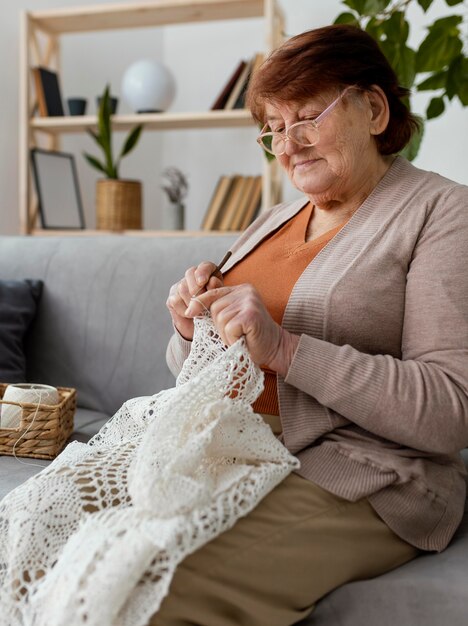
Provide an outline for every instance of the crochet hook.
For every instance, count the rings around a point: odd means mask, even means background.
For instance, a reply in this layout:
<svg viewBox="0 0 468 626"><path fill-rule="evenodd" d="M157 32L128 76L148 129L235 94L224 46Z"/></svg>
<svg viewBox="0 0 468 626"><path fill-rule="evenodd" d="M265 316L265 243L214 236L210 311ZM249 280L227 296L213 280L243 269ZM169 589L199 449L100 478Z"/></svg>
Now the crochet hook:
<svg viewBox="0 0 468 626"><path fill-rule="evenodd" d="M207 282L207 284L212 276L213 276L222 269L222 268L231 256L232 252L229 250L225 255L223 258L210 275ZM203 286L202 285L192 297L192 299L196 298L201 292L205 287Z"/></svg>

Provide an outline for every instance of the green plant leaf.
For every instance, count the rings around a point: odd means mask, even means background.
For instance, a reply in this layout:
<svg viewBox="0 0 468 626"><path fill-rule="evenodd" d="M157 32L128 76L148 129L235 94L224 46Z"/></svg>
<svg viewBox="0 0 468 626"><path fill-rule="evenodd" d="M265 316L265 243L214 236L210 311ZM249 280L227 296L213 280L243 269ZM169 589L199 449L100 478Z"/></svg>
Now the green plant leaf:
<svg viewBox="0 0 468 626"><path fill-rule="evenodd" d="M103 142L101 136L93 131L92 129L87 129L87 132L95 141L101 148L104 148Z"/></svg>
<svg viewBox="0 0 468 626"><path fill-rule="evenodd" d="M452 61L447 72L446 93L447 97L452 100L454 96L458 96L460 100L464 105L468 104L466 101L466 96L468 84L468 58L465 58L462 53Z"/></svg>
<svg viewBox="0 0 468 626"><path fill-rule="evenodd" d="M458 4L460 4L465 0L446 0L447 5L450 6L454 6Z"/></svg>
<svg viewBox="0 0 468 626"><path fill-rule="evenodd" d="M416 74L415 64L416 52L412 49L405 45L400 47L398 62L396 68L397 75L402 86L410 89L413 85Z"/></svg>
<svg viewBox="0 0 468 626"><path fill-rule="evenodd" d="M457 93L459 85L463 82L463 55L459 55L459 56L452 60L449 67L447 72L446 89L446 94L450 101Z"/></svg>
<svg viewBox="0 0 468 626"><path fill-rule="evenodd" d="M468 81L467 81L460 85L458 90L458 94L457 94L460 101L464 106L468 106Z"/></svg>
<svg viewBox="0 0 468 626"><path fill-rule="evenodd" d="M446 70L434 73L426 79L417 85L418 92L419 91L433 90L445 88L446 84L447 76L447 71Z"/></svg>
<svg viewBox="0 0 468 626"><path fill-rule="evenodd" d="M140 137L144 125L140 125L133 128L129 134L125 142L120 155L119 160L126 155L132 150L133 150L137 143Z"/></svg>
<svg viewBox="0 0 468 626"><path fill-rule="evenodd" d="M463 47L462 42L458 34L454 35L454 29L458 30L457 25L446 24L446 26L432 27L429 33L420 46L416 56L416 69L418 72L435 71L443 70L455 57L459 55Z"/></svg>
<svg viewBox="0 0 468 626"><path fill-rule="evenodd" d="M369 15L373 15L383 12L390 2L390 0L365 0L364 5L364 13Z"/></svg>
<svg viewBox="0 0 468 626"><path fill-rule="evenodd" d="M384 31L383 24L382 20L372 17L367 23L365 27L365 31L373 37L379 44L382 40L382 36L384 35Z"/></svg>
<svg viewBox="0 0 468 626"><path fill-rule="evenodd" d="M90 165L99 171L103 173L109 178L110 178L109 173L104 165L94 157L93 156L86 153L83 153L83 155Z"/></svg>
<svg viewBox="0 0 468 626"><path fill-rule="evenodd" d="M112 139L111 116L110 89L110 85L107 84L100 102L98 117L98 128L102 146L105 156L107 170L111 175L108 176L111 178L117 178L112 152Z"/></svg>
<svg viewBox="0 0 468 626"><path fill-rule="evenodd" d="M358 26L359 26L359 23L355 15L349 12L346 12L342 13L335 19L334 24L352 24Z"/></svg>
<svg viewBox="0 0 468 626"><path fill-rule="evenodd" d="M459 32L458 26L462 23L463 17L459 15L451 15L446 17L437 19L433 24L429 26L429 31L442 30L449 32L452 34L458 34Z"/></svg>
<svg viewBox="0 0 468 626"><path fill-rule="evenodd" d="M107 84L100 101L98 113L98 126L99 134L104 145L109 144L111 135L110 112L110 86Z"/></svg>
<svg viewBox="0 0 468 626"><path fill-rule="evenodd" d="M409 24L405 18L405 14L401 11L396 11L387 19L382 22L383 30L388 39L397 42L401 45L407 41L409 33Z"/></svg>
<svg viewBox="0 0 468 626"><path fill-rule="evenodd" d="M366 0L343 0L343 4L354 10L360 14L361 16L364 12L366 2Z"/></svg>
<svg viewBox="0 0 468 626"><path fill-rule="evenodd" d="M419 151L420 147L424 134L425 129L423 119L419 118L420 122L420 126L419 131L416 132L408 144L400 153L404 157L411 161L416 157Z"/></svg>
<svg viewBox="0 0 468 626"><path fill-rule="evenodd" d="M387 39L379 43L387 59L397 75L400 83L409 89L413 84L415 76L415 59L416 55L415 51L410 48L403 43L401 44L397 41Z"/></svg>
<svg viewBox="0 0 468 626"><path fill-rule="evenodd" d="M439 116L443 113L445 109L445 105L443 97L435 97L431 99L426 111L426 116L428 120Z"/></svg>
<svg viewBox="0 0 468 626"><path fill-rule="evenodd" d="M424 11L425 13L431 5L433 1L434 0L417 0L418 4L421 6Z"/></svg>

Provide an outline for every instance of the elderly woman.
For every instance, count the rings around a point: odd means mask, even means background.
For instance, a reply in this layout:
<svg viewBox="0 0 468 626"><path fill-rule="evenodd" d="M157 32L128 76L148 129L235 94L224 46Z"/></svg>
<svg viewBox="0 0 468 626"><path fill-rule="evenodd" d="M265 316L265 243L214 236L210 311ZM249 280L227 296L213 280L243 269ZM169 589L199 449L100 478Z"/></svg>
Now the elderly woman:
<svg viewBox="0 0 468 626"><path fill-rule="evenodd" d="M177 570L168 596L151 623L155 626L235 626L287 626L307 615L321 597L345 582L377 576L411 560L422 551L441 551L447 546L462 517L465 497L464 468L457 452L468 444L468 189L438 175L420 170L396 154L409 142L418 124L405 105L407 90L399 86L395 74L372 38L355 27L340 25L309 31L289 40L266 60L249 87L248 102L254 118L264 126L258 140L263 149L273 154L303 197L295 202L283 203L262 214L237 241L223 275L210 276L216 267L207 261L187 270L184 278L172 288L167 302L176 331L168 347L168 364L176 374L190 351L194 317L209 307L218 332L228 346L244 335L252 357L266 372L264 391L254 405L302 465L267 496L256 509L227 532L187 558Z"/></svg>

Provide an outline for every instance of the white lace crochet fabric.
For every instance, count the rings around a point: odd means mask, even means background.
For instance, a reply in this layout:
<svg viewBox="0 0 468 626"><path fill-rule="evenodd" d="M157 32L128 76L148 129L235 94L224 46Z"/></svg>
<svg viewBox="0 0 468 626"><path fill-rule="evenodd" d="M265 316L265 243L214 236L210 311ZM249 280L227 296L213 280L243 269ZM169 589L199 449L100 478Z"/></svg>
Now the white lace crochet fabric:
<svg viewBox="0 0 468 626"><path fill-rule="evenodd" d="M0 625L7 626L145 626L167 593L176 566L186 556L225 531L254 508L262 498L299 465L250 406L263 389L263 374L250 358L243 339L229 348L223 346L209 317L197 320L192 352L178 378L176 387L153 396L130 399L88 444L73 442L48 467L6 496L0 504Z"/></svg>

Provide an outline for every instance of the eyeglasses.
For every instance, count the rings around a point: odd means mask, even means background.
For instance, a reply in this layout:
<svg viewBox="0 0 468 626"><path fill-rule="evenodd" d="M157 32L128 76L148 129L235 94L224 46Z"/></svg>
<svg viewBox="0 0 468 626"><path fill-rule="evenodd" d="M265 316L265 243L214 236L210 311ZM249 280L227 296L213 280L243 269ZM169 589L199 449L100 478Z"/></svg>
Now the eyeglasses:
<svg viewBox="0 0 468 626"><path fill-rule="evenodd" d="M268 125L267 123L263 128L261 134L257 137L257 141L262 148L267 152L275 156L282 156L286 151L286 142L290 140L303 147L310 147L316 145L319 140L319 125L341 100L348 90L355 88L355 86L349 86L343 90L337 98L317 117L313 120L306 120L297 122L291 125L286 132L274 131L264 132Z"/></svg>

